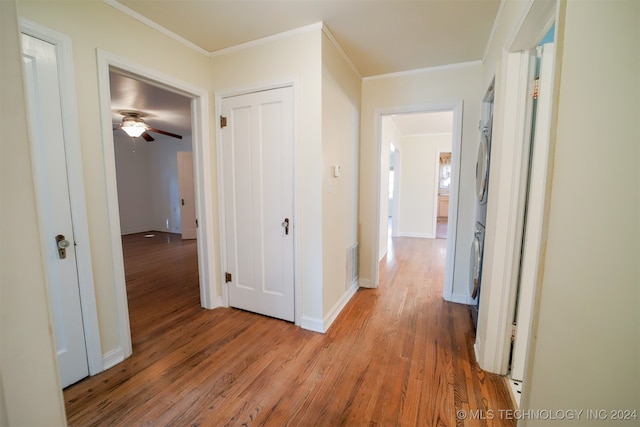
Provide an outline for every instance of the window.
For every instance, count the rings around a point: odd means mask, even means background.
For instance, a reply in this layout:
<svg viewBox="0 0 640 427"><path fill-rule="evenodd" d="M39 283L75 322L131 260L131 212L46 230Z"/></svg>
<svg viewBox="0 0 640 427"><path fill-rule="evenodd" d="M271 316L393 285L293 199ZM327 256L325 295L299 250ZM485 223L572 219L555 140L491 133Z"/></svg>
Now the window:
<svg viewBox="0 0 640 427"><path fill-rule="evenodd" d="M441 152L439 158L439 185L440 193L448 194L451 183L451 152Z"/></svg>

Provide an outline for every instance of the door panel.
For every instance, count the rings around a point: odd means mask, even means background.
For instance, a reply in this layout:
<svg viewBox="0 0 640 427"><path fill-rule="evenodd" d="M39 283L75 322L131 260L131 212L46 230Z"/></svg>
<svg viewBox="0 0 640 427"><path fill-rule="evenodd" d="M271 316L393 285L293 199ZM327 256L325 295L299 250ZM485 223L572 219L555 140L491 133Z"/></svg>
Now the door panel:
<svg viewBox="0 0 640 427"><path fill-rule="evenodd" d="M293 210L293 88L282 88L223 99L222 110L228 124L222 131L223 137L225 219L225 237L227 257L227 270L233 278L229 284L229 305L243 309L290 321L294 319L293 235L294 231ZM288 229L284 226L286 218L289 223Z"/></svg>
<svg viewBox="0 0 640 427"><path fill-rule="evenodd" d="M540 65L539 90L535 113L534 136L532 141L530 175L527 202L519 286L516 317L516 337L513 347L512 354L511 377L516 380L523 381L528 343L529 343L537 277L541 249L546 179L548 166L549 144L551 120L554 55L554 44L545 44L542 49L542 55Z"/></svg>
<svg viewBox="0 0 640 427"><path fill-rule="evenodd" d="M177 152L178 183L181 202L180 210L181 214L181 229L182 239L197 239L197 234L196 212L195 203L194 177L193 164L193 156L192 152Z"/></svg>
<svg viewBox="0 0 640 427"><path fill-rule="evenodd" d="M67 173L57 62L57 53L54 45L27 35L22 35L25 77L32 145L32 152L40 231L54 332L61 381L63 388L89 375L79 288ZM69 246L65 251L65 257L61 259L56 239L57 235L63 235Z"/></svg>

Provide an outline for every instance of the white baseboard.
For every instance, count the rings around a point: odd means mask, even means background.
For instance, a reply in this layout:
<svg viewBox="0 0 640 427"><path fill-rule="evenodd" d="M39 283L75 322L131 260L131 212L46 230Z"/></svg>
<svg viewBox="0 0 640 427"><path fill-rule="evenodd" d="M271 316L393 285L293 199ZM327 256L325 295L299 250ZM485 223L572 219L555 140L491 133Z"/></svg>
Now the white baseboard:
<svg viewBox="0 0 640 427"><path fill-rule="evenodd" d="M316 332L325 333L323 322L322 320L305 316L303 315L300 323L300 327L304 329Z"/></svg>
<svg viewBox="0 0 640 427"><path fill-rule="evenodd" d="M214 308L223 307L227 307L227 306L224 302L223 297L222 295L218 295L216 300L217 304L216 307L212 307Z"/></svg>
<svg viewBox="0 0 640 427"><path fill-rule="evenodd" d="M358 281L359 286L363 288L371 288L369 289L375 288L375 287L372 282L371 279L365 278L359 278Z"/></svg>
<svg viewBox="0 0 640 427"><path fill-rule="evenodd" d="M435 235L431 233L398 233L399 238L400 237L407 237L422 238L435 239Z"/></svg>
<svg viewBox="0 0 640 427"><path fill-rule="evenodd" d="M127 235L140 233L147 232L151 230L149 227L146 227L142 228L138 227L138 228L125 229L121 230L121 235Z"/></svg>
<svg viewBox="0 0 640 427"><path fill-rule="evenodd" d="M472 305L475 303L474 299L470 298L470 296L463 294L458 294L452 293L450 297L451 298L445 298L447 301L461 304Z"/></svg>
<svg viewBox="0 0 640 427"><path fill-rule="evenodd" d="M346 291L340 299L329 312L325 317L323 322L324 326L324 330L327 331L334 321L350 300L357 291L359 287L358 285L358 281L356 280L348 287Z"/></svg>
<svg viewBox="0 0 640 427"><path fill-rule="evenodd" d="M117 347L103 354L103 363L104 371L112 367L121 362L125 359L123 348Z"/></svg>
<svg viewBox="0 0 640 427"><path fill-rule="evenodd" d="M300 325L301 328L321 333L326 333L337 317L357 291L359 287L359 282L356 280L348 287L346 291L337 303L332 308L322 321L320 319L303 316Z"/></svg>

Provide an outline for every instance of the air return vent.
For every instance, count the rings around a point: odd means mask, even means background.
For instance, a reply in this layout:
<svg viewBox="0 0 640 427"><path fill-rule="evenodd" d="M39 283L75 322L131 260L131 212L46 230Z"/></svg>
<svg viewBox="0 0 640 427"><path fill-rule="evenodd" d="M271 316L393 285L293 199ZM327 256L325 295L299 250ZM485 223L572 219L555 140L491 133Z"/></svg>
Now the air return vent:
<svg viewBox="0 0 640 427"><path fill-rule="evenodd" d="M360 244L356 243L352 246L346 249L346 288L350 287L354 282L358 280L358 261L359 245Z"/></svg>

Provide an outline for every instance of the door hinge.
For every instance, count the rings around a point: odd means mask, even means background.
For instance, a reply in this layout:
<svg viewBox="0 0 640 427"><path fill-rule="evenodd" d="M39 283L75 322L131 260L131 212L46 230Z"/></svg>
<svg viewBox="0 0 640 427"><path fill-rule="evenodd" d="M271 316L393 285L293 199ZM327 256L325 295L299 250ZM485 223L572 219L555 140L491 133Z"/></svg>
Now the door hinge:
<svg viewBox="0 0 640 427"><path fill-rule="evenodd" d="M517 326L514 322L511 326L511 342L514 342L516 338L516 334Z"/></svg>
<svg viewBox="0 0 640 427"><path fill-rule="evenodd" d="M539 88L540 78L536 78L533 83L533 93L532 97L534 100L538 99L539 93Z"/></svg>
<svg viewBox="0 0 640 427"><path fill-rule="evenodd" d="M225 275L225 283L228 283L232 281L232 277L231 273L226 272Z"/></svg>
<svg viewBox="0 0 640 427"><path fill-rule="evenodd" d="M220 116L220 127L223 128L227 126L227 117L224 116Z"/></svg>

